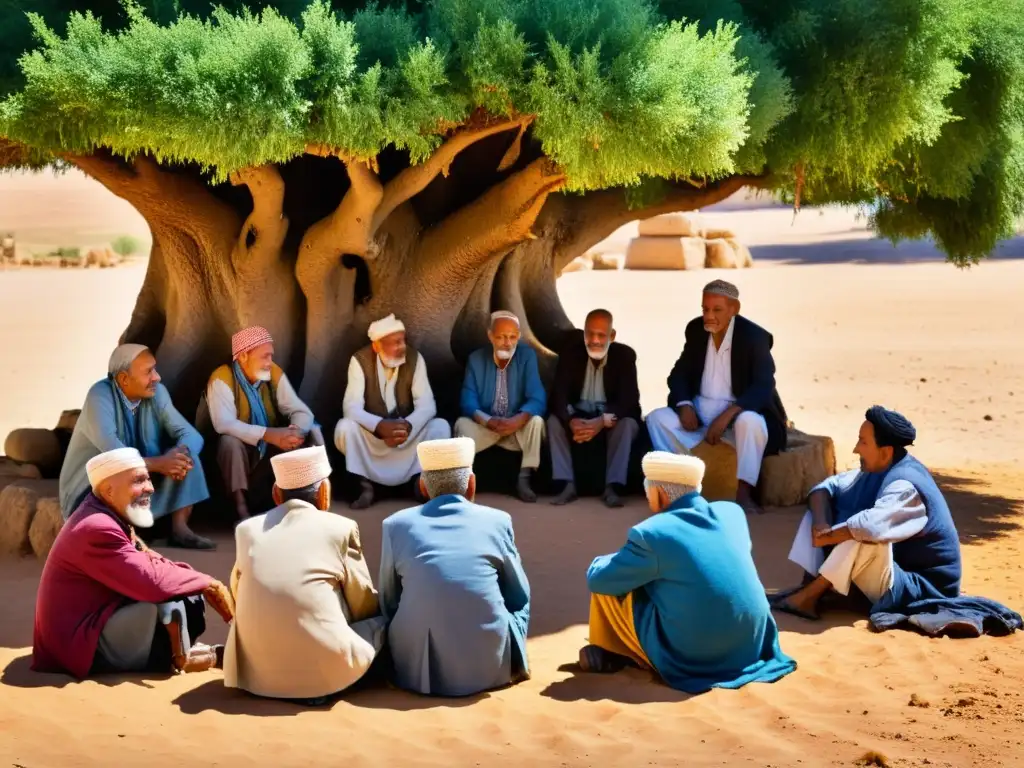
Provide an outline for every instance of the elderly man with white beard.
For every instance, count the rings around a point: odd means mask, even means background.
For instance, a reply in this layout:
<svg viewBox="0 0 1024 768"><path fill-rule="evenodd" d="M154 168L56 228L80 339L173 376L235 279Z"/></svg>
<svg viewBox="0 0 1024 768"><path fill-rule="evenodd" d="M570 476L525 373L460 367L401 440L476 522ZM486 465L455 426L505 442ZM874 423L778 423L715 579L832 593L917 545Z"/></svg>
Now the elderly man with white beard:
<svg viewBox="0 0 1024 768"><path fill-rule="evenodd" d="M455 423L455 435L473 439L477 454L496 445L504 449L522 453L521 467L517 483L516 494L522 501L535 502L537 497L530 484L530 476L540 463L541 446L545 430L543 417L546 407L547 396L539 373L537 355L529 345L520 345L520 326L518 317L510 311L492 312L488 335L491 345L474 351L468 359L460 401L461 417Z"/></svg>
<svg viewBox="0 0 1024 768"><path fill-rule="evenodd" d="M343 417L337 424L334 437L336 447L346 458L347 472L360 477L361 493L351 505L352 509L365 509L374 502L374 484L391 487L400 486L419 475L420 469L416 447L421 441L451 438L451 429L445 420L436 418L436 404L429 381L426 364L421 354L407 343L405 325L392 314L371 324L368 330L369 344L354 354L348 367L347 384L343 402ZM418 482L413 489L419 500Z"/></svg>
<svg viewBox="0 0 1024 768"><path fill-rule="evenodd" d="M574 330L559 353L558 363L551 392L550 413L547 424L552 463L552 478L564 484L560 493L552 500L552 504L563 505L578 498L572 456L581 446L597 439L605 442L604 492L602 498L607 507L619 507L623 505L619 494L626 483L632 446L639 432L641 414L635 351L617 341L611 312L596 308L588 314L582 331Z"/></svg>

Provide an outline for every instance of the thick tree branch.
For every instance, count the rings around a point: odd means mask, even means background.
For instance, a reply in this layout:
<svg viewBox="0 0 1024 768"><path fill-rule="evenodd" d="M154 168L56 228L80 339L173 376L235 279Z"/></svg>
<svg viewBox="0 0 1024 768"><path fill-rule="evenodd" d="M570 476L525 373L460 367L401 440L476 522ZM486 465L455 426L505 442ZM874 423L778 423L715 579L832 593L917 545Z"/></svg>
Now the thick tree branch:
<svg viewBox="0 0 1024 768"><path fill-rule="evenodd" d="M455 212L424 234L421 244L419 260L426 265L444 264L446 270L454 270L462 274L472 273L492 255L503 252L533 237L531 229L549 195L564 185L565 177L548 158L540 158L494 186L478 199Z"/></svg>
<svg viewBox="0 0 1024 768"><path fill-rule="evenodd" d="M285 239L289 223L283 212L285 184L276 166L270 164L244 169L231 174L229 180L234 186L247 185L253 200L253 209L241 228L232 258L236 271L245 265L244 256L263 258L276 258Z"/></svg>
<svg viewBox="0 0 1024 768"><path fill-rule="evenodd" d="M632 221L672 212L694 210L721 202L745 186L762 187L766 176L736 175L697 187L690 185L673 186L664 198L647 206L630 209L624 189L618 188L589 193L582 196L565 197L566 217L570 227L554 252L556 271L610 235L620 227Z"/></svg>
<svg viewBox="0 0 1024 768"><path fill-rule="evenodd" d="M471 123L457 129L424 163L406 168L385 185L382 200L373 217L371 234L375 232L394 210L423 190L439 175L447 176L452 162L462 151L480 140L508 130L517 129L521 132L517 139L517 147L523 130L533 121L533 115L511 119L502 119L491 122Z"/></svg>

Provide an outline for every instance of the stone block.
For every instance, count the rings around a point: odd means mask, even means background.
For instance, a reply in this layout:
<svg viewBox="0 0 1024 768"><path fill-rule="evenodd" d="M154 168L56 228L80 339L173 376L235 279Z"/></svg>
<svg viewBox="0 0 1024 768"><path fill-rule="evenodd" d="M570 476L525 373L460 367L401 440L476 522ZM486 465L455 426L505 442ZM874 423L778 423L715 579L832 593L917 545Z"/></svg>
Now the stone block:
<svg viewBox="0 0 1024 768"><path fill-rule="evenodd" d="M707 240L719 239L730 240L736 240L736 234L730 230L721 228L709 228L702 231L702 236Z"/></svg>
<svg viewBox="0 0 1024 768"><path fill-rule="evenodd" d="M0 491L0 556L18 556L30 553L29 532L39 498L38 492L22 483L14 483Z"/></svg>
<svg viewBox="0 0 1024 768"><path fill-rule="evenodd" d="M727 241L723 239L709 239L705 241L706 243L706 256L704 264L706 268L737 268L737 260L736 253Z"/></svg>
<svg viewBox="0 0 1024 768"><path fill-rule="evenodd" d="M633 238L628 247L625 258L625 269L636 270L689 270L702 268L705 263L705 244L702 239L693 237L644 237Z"/></svg>
<svg viewBox="0 0 1024 768"><path fill-rule="evenodd" d="M55 468L59 469L62 462L62 454L59 440L54 432L46 429L30 428L13 430L7 437L4 446L4 453L10 458L20 463L36 465L45 474Z"/></svg>
<svg viewBox="0 0 1024 768"><path fill-rule="evenodd" d="M736 259L736 266L739 268L748 268L753 266L753 257L748 247L734 239L727 239L726 241L731 246L734 251Z"/></svg>
<svg viewBox="0 0 1024 768"><path fill-rule="evenodd" d="M573 272L586 271L593 269L593 264L589 256L584 255L577 257L570 262L562 269L560 274L564 274Z"/></svg>
<svg viewBox="0 0 1024 768"><path fill-rule="evenodd" d="M35 513L29 531L29 541L32 551L38 559L45 560L63 524L63 520L58 498L41 498L37 504Z"/></svg>
<svg viewBox="0 0 1024 768"><path fill-rule="evenodd" d="M22 464L4 456L0 456L0 478L7 477L26 479L42 479L42 474L37 466L30 464Z"/></svg>
<svg viewBox="0 0 1024 768"><path fill-rule="evenodd" d="M594 270L620 270L624 268L625 262L625 258L624 254L612 253L602 253L600 254L594 254L592 258L592 266Z"/></svg>
<svg viewBox="0 0 1024 768"><path fill-rule="evenodd" d="M642 237L699 237L699 224L695 217L690 217L683 213L670 213L641 220L638 224L638 234Z"/></svg>

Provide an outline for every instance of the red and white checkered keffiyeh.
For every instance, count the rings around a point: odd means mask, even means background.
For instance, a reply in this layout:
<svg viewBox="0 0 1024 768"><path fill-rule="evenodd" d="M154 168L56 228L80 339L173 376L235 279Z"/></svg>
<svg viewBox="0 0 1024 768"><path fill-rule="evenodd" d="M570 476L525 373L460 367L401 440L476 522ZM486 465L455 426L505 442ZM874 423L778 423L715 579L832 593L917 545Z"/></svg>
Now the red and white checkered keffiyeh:
<svg viewBox="0 0 1024 768"><path fill-rule="evenodd" d="M274 342L271 335L265 328L258 326L253 326L235 333L232 337L232 359L237 360L242 353L247 352L261 345Z"/></svg>

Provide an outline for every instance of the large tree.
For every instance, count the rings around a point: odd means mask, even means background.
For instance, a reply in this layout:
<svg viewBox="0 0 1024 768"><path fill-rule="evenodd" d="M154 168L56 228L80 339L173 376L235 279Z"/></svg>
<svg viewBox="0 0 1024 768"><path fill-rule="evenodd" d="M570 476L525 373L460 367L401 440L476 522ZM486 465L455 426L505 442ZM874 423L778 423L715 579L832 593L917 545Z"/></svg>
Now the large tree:
<svg viewBox="0 0 1024 768"><path fill-rule="evenodd" d="M544 352L569 325L554 289L561 267L628 221L661 212L707 206L748 185L767 189L798 206L837 202L870 204L876 230L891 238L932 236L958 265L976 262L1009 235L1024 209L1024 0L400 0L375 4L297 0L212 5L206 0L101 1L9 0L0 7L12 54L0 64L0 165L75 165L136 206L154 234L148 273L125 337L156 349L164 378L188 408L214 365L228 357L230 333L250 323L264 324L275 334L279 356L325 424L339 416L345 364L373 319L396 311L427 358L441 405L449 414L457 396L457 373L469 350L485 341L486 315L500 307L523 317L525 338Z"/></svg>

